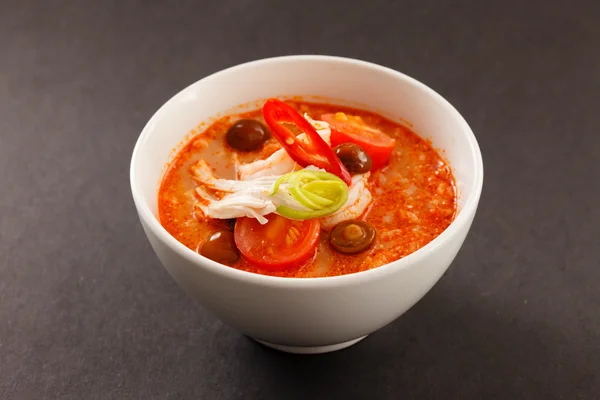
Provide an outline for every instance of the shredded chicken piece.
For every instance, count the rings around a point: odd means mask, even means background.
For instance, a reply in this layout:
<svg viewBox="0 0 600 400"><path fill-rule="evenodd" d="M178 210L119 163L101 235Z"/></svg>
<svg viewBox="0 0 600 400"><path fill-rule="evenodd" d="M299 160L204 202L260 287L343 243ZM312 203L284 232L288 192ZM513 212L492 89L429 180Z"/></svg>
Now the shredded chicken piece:
<svg viewBox="0 0 600 400"><path fill-rule="evenodd" d="M268 199L269 189L278 177L269 177L245 182L216 178L205 160L199 160L192 168L192 176L199 185L195 190L200 198L196 205L203 213L207 217L219 219L235 218L245 216L255 218L263 225L269 221L263 216L275 212L276 208L272 201ZM227 193L220 201L206 191L204 187L214 190Z"/></svg>

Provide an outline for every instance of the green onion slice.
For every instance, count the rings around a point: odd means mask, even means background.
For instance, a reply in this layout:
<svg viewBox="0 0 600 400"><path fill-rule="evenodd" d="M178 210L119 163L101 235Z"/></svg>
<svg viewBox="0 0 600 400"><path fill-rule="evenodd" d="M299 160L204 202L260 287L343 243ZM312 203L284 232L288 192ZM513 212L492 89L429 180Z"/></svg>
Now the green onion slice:
<svg viewBox="0 0 600 400"><path fill-rule="evenodd" d="M332 214L339 210L346 202L348 197L348 187L345 182L336 176L330 173L322 171L305 170L288 173L279 178L274 184L271 196L282 196L287 199L286 204L281 204L277 206L276 213L291 219L302 220L325 217Z"/></svg>

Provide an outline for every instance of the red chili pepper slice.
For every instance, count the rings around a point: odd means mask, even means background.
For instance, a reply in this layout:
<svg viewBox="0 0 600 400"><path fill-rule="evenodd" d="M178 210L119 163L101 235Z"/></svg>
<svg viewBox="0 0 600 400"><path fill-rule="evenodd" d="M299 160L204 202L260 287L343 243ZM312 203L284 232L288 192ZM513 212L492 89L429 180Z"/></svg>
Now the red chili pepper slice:
<svg viewBox="0 0 600 400"><path fill-rule="evenodd" d="M351 175L330 147L309 122L290 106L279 100L272 98L266 101L262 109L264 118L271 131L291 158L296 162L303 167L311 165L321 168L339 177L349 186L351 185ZM281 123L290 123L296 125L301 131L305 133L309 143L298 140L296 136L285 126Z"/></svg>

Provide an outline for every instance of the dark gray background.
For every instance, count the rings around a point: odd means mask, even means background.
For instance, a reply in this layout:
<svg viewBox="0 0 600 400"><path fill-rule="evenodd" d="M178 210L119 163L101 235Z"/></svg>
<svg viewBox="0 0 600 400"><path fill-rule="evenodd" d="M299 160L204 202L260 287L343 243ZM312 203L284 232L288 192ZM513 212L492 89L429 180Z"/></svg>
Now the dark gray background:
<svg viewBox="0 0 600 400"><path fill-rule="evenodd" d="M600 399L600 165L600 1L487 2L401 1L336 2L248 1L158 2L22 1L0 1L0 399L168 399L451 398L474 399ZM423 300L398 320L347 351L314 357L291 356L265 349L218 322L186 297L156 260L138 222L130 196L128 169L133 144L146 121L163 102L188 84L225 67L265 56L316 53L355 57L387 65L419 79L444 95L467 118L478 138L484 156L485 180L479 211L465 245L446 275Z"/></svg>

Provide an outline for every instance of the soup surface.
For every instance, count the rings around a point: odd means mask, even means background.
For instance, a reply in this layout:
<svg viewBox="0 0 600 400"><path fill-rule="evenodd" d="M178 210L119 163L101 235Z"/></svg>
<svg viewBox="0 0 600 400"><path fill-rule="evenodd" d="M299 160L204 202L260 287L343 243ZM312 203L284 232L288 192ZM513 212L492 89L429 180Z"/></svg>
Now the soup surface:
<svg viewBox="0 0 600 400"><path fill-rule="evenodd" d="M231 267L251 272L275 276L303 278L342 275L374 268L401 258L424 246L445 230L452 221L456 211L456 193L453 176L449 167L431 145L406 127L390 121L372 112L329 104L320 104L297 101L286 101L298 112L315 120L323 120L323 115L348 115L360 117L365 125L377 129L394 139L393 150L385 165L375 165L381 162L375 153L371 171L362 176L366 192L361 192L356 201L368 199L366 207L357 209L360 214L348 217L364 222L374 230L375 238L367 248L353 254L338 252L331 242L332 228L322 221L315 251L311 251L307 261L283 268L270 268L253 262L243 255L218 261ZM214 233L231 231L237 220L208 218L199 206L205 200L201 194L208 189L197 178L196 166L202 159L216 177L233 180L239 179L239 166L265 159L283 147L275 136L265 137L258 148L252 142L242 151L234 150L227 142L228 131L238 120L254 120L266 124L261 109L250 112L222 117L192 139L175 157L164 176L158 195L158 209L160 222L169 233L190 249L199 252ZM309 235L303 231L299 235Z"/></svg>

